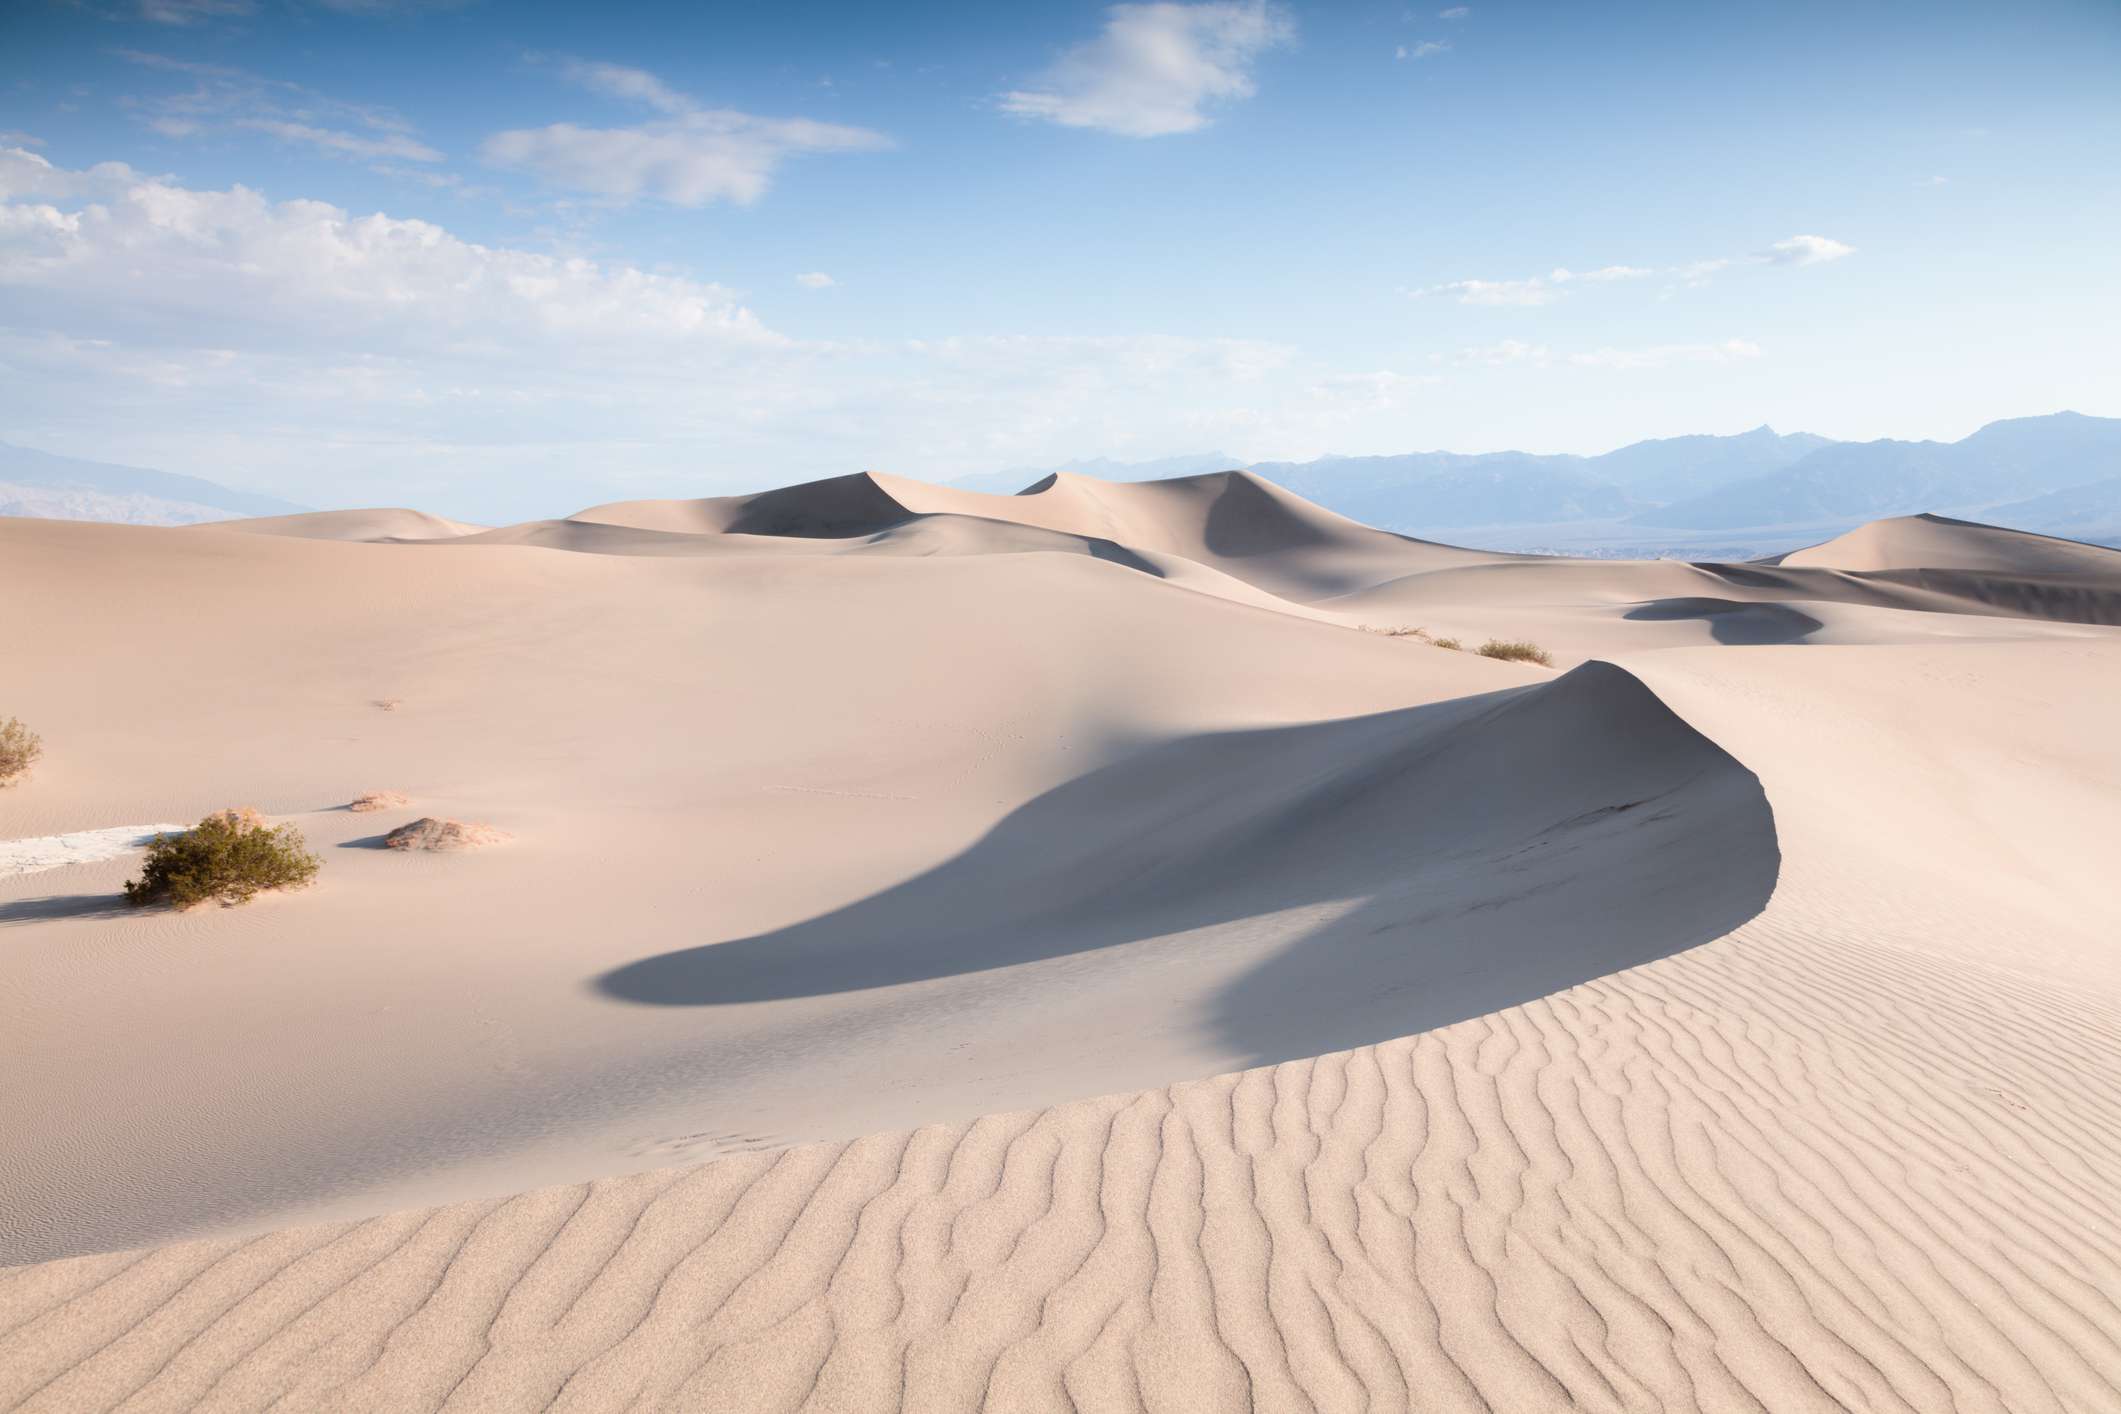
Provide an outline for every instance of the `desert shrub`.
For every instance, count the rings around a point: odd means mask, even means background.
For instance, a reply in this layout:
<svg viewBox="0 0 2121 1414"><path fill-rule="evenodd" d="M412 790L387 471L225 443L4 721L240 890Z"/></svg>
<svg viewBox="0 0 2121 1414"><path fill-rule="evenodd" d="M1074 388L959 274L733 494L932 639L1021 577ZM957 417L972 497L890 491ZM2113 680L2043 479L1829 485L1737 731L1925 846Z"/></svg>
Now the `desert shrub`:
<svg viewBox="0 0 2121 1414"><path fill-rule="evenodd" d="M11 785L25 777L42 754L42 742L38 736L17 719L11 717L0 722L0 786Z"/></svg>
<svg viewBox="0 0 2121 1414"><path fill-rule="evenodd" d="M1529 641L1508 641L1491 639L1480 646L1477 652L1482 656L1509 661L1531 662L1543 666L1552 666L1552 657L1545 651Z"/></svg>
<svg viewBox="0 0 2121 1414"><path fill-rule="evenodd" d="M1453 651L1463 651L1463 645L1461 641L1452 637L1445 637L1432 640L1433 646Z"/></svg>
<svg viewBox="0 0 2121 1414"><path fill-rule="evenodd" d="M124 884L127 901L136 906L167 903L181 910L211 899L229 905L247 902L261 890L299 887L312 883L322 864L293 824L269 827L257 810L247 808L218 811L205 817L194 829L177 834L160 834L149 845L141 879Z"/></svg>

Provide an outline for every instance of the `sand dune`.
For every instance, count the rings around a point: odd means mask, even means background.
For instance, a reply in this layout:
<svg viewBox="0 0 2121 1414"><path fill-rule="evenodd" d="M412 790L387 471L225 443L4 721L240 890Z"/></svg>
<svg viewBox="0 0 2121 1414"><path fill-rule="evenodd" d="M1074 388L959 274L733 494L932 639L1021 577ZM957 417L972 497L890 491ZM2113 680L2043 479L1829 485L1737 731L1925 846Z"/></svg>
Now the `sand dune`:
<svg viewBox="0 0 2121 1414"><path fill-rule="evenodd" d="M286 536L294 538L370 542L445 540L478 532L484 528L405 508L379 508L358 510L315 512L214 522L203 529Z"/></svg>
<svg viewBox="0 0 2121 1414"><path fill-rule="evenodd" d="M1779 564L1795 567L1820 567L1856 572L1956 570L2015 575L2081 574L2112 577L2117 550L2064 539L1931 515L1919 515L1877 520L1824 543L1780 556Z"/></svg>
<svg viewBox="0 0 2121 1414"><path fill-rule="evenodd" d="M1281 597L1301 602L1424 569L1522 558L1458 549L1372 529L1325 510L1249 473L1233 471L1144 483L1110 483L1071 474L1053 474L1014 496L993 495L868 472L739 498L616 503L577 513L576 521L703 535L756 535L819 540L877 537L925 518L947 516L1013 524L1203 564Z"/></svg>
<svg viewBox="0 0 2121 1414"><path fill-rule="evenodd" d="M2077 619L2121 574L1949 522L1753 566L1552 562L1457 552L1353 526L1249 477L1118 487L1068 477L1003 498L872 476L724 502L639 503L425 543L0 523L0 591L33 586L44 606L0 688L49 746L33 784L0 794L0 839L255 804L298 821L329 862L317 888L235 910L113 916L121 858L0 880L0 1100L30 1136L1 1155L0 1284L0 1408L1695 1409L2100 1410L2121 1404L2121 908L2106 876L2121 827L2121 748L2105 719L2121 670L2118 630ZM406 857L375 843L417 813L493 822L514 842L478 855ZM1530 634L1561 659L1556 672L1354 630L1418 624L1467 637ZM419 807L356 816L339 805L384 779ZM183 626L239 616L251 631L195 653ZM128 673L154 685L152 715L96 687Z"/></svg>

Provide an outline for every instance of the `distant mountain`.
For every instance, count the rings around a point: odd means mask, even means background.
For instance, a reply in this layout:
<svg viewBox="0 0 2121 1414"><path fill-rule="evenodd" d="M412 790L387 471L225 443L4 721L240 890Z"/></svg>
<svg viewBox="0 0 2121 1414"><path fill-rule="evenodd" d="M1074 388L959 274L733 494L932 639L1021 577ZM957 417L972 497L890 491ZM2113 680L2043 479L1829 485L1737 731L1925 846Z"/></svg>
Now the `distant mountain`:
<svg viewBox="0 0 2121 1414"><path fill-rule="evenodd" d="M1931 511L2044 533L2103 541L2121 536L2121 420L2064 413L1994 422L1956 443L1887 440L1846 444L1808 433L1781 434L1766 426L1732 436L1699 435L1644 441L1598 455L1428 452L1243 465L1316 503L1377 527L1497 549L1729 559L1796 548L1879 518ZM1125 464L1091 460L1062 467L1112 479L1136 480L1220 469L1233 459L1210 455ZM955 484L1016 490L1041 473L1016 472L964 479Z"/></svg>
<svg viewBox="0 0 2121 1414"><path fill-rule="evenodd" d="M1238 469L1241 461L1218 451L1131 462L1097 458L1041 468L1023 468L969 475L952 480L947 485L994 494L1014 494L1056 472L1073 472L1111 481L1138 482Z"/></svg>
<svg viewBox="0 0 2121 1414"><path fill-rule="evenodd" d="M1431 452L1379 457L1329 457L1306 463L1262 463L1246 468L1340 514L1387 529L1406 530L1422 527L1487 525L1617 517L1645 504L1629 492L1588 470L1588 458L1520 453L1464 454Z"/></svg>
<svg viewBox="0 0 2121 1414"><path fill-rule="evenodd" d="M201 478L91 461L0 443L0 515L161 525L180 525L245 516L288 514L308 508L265 495L234 490Z"/></svg>
<svg viewBox="0 0 2121 1414"><path fill-rule="evenodd" d="M1828 445L1781 469L1634 514L1634 524L1704 530L1865 520L1931 511L1985 518L1982 512L2121 473L2121 420L2066 413L1993 422L1958 443L1882 441Z"/></svg>
<svg viewBox="0 0 2121 1414"><path fill-rule="evenodd" d="M1586 460L1596 473L1646 500L1661 502L1699 494L1743 479L1779 471L1821 449L1837 445L1830 439L1807 433L1779 434L1764 424L1746 433L1733 436L1694 435L1643 441Z"/></svg>
<svg viewBox="0 0 2121 1414"><path fill-rule="evenodd" d="M1982 513L1990 523L2018 529L2037 529L2042 533L2107 545L2121 545L2121 475L2013 503L1993 507Z"/></svg>

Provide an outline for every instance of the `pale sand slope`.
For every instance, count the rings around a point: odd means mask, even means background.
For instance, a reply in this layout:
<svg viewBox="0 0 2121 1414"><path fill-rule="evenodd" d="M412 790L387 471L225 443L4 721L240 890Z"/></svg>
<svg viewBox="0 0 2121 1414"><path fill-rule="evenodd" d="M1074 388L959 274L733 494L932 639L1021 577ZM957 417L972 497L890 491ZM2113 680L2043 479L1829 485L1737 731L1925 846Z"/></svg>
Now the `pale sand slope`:
<svg viewBox="0 0 2121 1414"><path fill-rule="evenodd" d="M0 838L206 809L223 778L282 811L386 783L521 834L512 850L449 862L336 851L321 890L235 912L94 922L122 868L85 866L67 893L0 893L12 1113L32 1114L38 1138L4 1160L10 1240L54 1252L321 1211L653 1162L659 1125L666 1153L1001 1109L1416 1031L1409 1040L1146 1093L329 1228L29 1267L0 1281L1 1403L57 1408L323 1407L1066 1408L1532 1408L2107 1408L2121 1395L2118 908L2106 873L2121 781L2106 713L2121 661L2112 629L1866 605L1906 646L1679 649L1556 677L1231 604L1083 554L619 556L504 547L274 544L269 538L39 526L0 547L0 569L52 590L34 652L80 654L79 680L133 661L173 681L153 730L67 673L0 674L0 690L70 730L33 788L0 795ZM195 666L157 649L158 617L226 613L269 579L273 644ZM1602 633L1633 566L1588 586L1577 627ZM1268 548L1255 576L1333 580Z"/></svg>
<svg viewBox="0 0 2121 1414"><path fill-rule="evenodd" d="M39 1132L1 1158L0 1252L25 1260L513 1189L751 1144L828 1137L1165 1083L1399 1034L1481 1013L1716 936L1759 909L1774 879L1773 831L1752 778L1612 667L1553 676L1237 606L1086 556L687 561L164 534L76 527L21 539L7 561L62 592L39 626L56 664L9 687L50 738L50 759L29 787L0 796L7 837L250 804L299 820L330 861L317 889L236 909L128 915L113 897L127 860L1 883L0 922L27 944L0 952L11 1049L0 1098ZM349 845L422 813L493 822L518 843L466 860L412 860ZM164 642L166 625L245 618L256 636L201 655ZM95 685L145 672L159 684L154 718ZM397 817L330 809L377 785L414 798Z"/></svg>
<svg viewBox="0 0 2121 1414"><path fill-rule="evenodd" d="M2115 907L2083 867L2116 826L2114 763L2096 693L2113 682L2111 649L1989 645L1951 648L1684 650L1641 669L1674 700L1760 759L1784 854L1776 895L1763 914L1718 942L1549 997L1406 1040L1165 1090L369 1221L27 1268L2 1285L4 1397L26 1408L312 1408L1047 1409L2108 1409L2121 1394L2121 1107L2114 1088L2121 972L2109 947ZM1911 722L1905 697L1942 680L1953 691Z"/></svg>

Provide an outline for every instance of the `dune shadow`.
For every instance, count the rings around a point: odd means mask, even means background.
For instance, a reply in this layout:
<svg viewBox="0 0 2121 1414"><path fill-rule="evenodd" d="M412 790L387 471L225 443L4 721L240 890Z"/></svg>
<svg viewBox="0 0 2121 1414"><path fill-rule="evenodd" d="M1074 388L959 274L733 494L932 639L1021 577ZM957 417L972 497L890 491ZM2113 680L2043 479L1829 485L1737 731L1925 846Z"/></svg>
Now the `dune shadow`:
<svg viewBox="0 0 2121 1414"><path fill-rule="evenodd" d="M337 848L346 849L381 850L387 848L387 832L338 842Z"/></svg>
<svg viewBox="0 0 2121 1414"><path fill-rule="evenodd" d="M1113 540L1087 537L1084 542L1091 557L1141 572L1158 579L1166 578L1164 571L1134 551Z"/></svg>
<svg viewBox="0 0 2121 1414"><path fill-rule="evenodd" d="M1428 1029L1542 995L1719 937L1764 907L1779 865L1771 814L1754 776L1677 718L1630 674L1595 662L1550 683L1342 721L1184 737L1060 785L1019 808L956 858L874 895L775 931L648 956L595 977L593 987L612 1000L651 1006L731 1006L923 986L927 1006L948 1008L948 989L973 975L1036 966L1059 988L1096 983L1066 959L1149 944L1159 959L1142 982L1256 1064Z"/></svg>
<svg viewBox="0 0 2121 1414"><path fill-rule="evenodd" d="M1786 604L1725 599L1706 596L1685 596L1658 599L1639 604L1622 616L1629 621L1673 621L1699 619L1707 623L1715 643L1734 646L1759 646L1799 642L1824 626L1821 621Z"/></svg>
<svg viewBox="0 0 2121 1414"><path fill-rule="evenodd" d="M71 894L22 899L0 902L0 926L18 925L62 919L95 918L107 919L128 916L136 912L122 894Z"/></svg>

